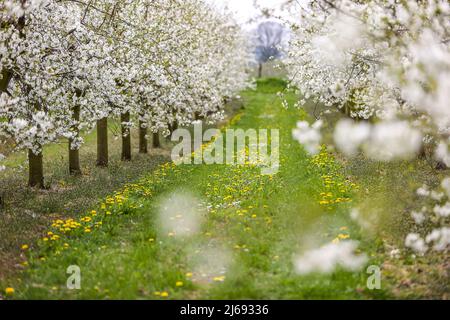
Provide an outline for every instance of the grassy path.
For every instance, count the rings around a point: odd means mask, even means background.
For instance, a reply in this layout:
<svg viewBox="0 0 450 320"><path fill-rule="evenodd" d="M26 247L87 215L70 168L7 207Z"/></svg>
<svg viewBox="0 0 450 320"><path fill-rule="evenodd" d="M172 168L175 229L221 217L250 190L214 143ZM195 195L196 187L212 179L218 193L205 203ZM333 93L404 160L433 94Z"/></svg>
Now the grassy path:
<svg viewBox="0 0 450 320"><path fill-rule="evenodd" d="M307 156L298 143L291 138L291 131L297 121L304 116L300 110L283 108L275 93L279 89L270 84L261 84L257 91L244 91L245 111L231 121L230 127L243 128L280 128L280 172L272 176L261 175L261 169L251 165L239 166L211 165L163 165L155 172L102 201L97 208L80 219L54 222L49 234L40 241L39 247L27 249L27 271L15 283L1 283L0 287L10 286L15 288L14 298L38 298L181 299L185 298L218 299L263 299L362 298L383 297L386 292L366 290L367 275L365 271L353 273L338 270L331 274L313 274L302 276L295 273L293 259L298 252L324 244L349 238L360 241L360 248L370 257L375 256L375 241L361 237L358 227L349 220L348 213L356 186L341 175L341 169L330 155L324 152L313 158ZM158 227L157 215L160 199L184 196L186 206L194 206L189 195L194 195L207 209L206 217L197 235L182 239ZM68 290L66 268L71 265L78 265L81 271L81 290ZM182 219L183 210L173 205L183 203L183 199L172 202L173 219ZM296 97L288 95L288 100L293 103Z"/></svg>

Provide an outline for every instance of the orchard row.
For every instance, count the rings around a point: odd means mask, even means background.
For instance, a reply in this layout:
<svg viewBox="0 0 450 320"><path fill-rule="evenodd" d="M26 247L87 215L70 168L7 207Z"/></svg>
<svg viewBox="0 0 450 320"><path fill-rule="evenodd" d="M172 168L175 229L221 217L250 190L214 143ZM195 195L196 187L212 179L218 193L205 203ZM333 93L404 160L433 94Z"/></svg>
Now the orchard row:
<svg viewBox="0 0 450 320"><path fill-rule="evenodd" d="M217 12L200 0L9 0L0 3L0 139L13 142L17 149L27 149L29 154L30 186L43 187L42 150L44 146L65 139L69 142L69 169L72 174L80 174L79 151L83 143L81 133L96 127L98 140L97 164L103 166L108 164L107 132L108 118L120 118L123 140L122 158L127 161L131 156L130 127L139 127L140 151L146 153L148 136L152 133L166 135L177 126L189 125L196 120L215 121L221 118L226 101L247 84L246 66L249 60L249 50L240 29L229 16Z"/></svg>

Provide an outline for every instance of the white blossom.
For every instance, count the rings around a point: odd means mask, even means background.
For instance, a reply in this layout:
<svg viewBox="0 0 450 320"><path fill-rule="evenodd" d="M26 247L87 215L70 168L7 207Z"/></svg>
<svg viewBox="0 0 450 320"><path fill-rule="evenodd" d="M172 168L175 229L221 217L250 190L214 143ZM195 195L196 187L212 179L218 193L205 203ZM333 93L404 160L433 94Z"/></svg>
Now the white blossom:
<svg viewBox="0 0 450 320"><path fill-rule="evenodd" d="M305 148L308 153L312 155L317 154L320 150L320 144L322 136L321 135L320 130L323 124L322 120L318 120L311 125L306 121L299 121L297 124L297 128L293 130L293 138L300 142Z"/></svg>
<svg viewBox="0 0 450 320"><path fill-rule="evenodd" d="M296 270L298 273L303 275L315 272L324 273L331 273L338 267L351 271L357 271L367 262L367 258L364 254L356 255L355 250L357 249L358 243L354 241L342 241L338 243L329 243L319 248L308 251L296 258L295 263Z"/></svg>
<svg viewBox="0 0 450 320"><path fill-rule="evenodd" d="M405 240L405 246L411 249L417 253L423 255L428 249L424 239L420 237L420 235L416 233L412 233L408 234Z"/></svg>

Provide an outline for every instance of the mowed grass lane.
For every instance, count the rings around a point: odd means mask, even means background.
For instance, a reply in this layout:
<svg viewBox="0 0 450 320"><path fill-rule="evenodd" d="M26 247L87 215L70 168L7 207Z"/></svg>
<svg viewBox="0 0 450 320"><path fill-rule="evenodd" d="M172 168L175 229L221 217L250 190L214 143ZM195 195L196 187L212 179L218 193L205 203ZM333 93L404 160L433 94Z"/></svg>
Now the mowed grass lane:
<svg viewBox="0 0 450 320"><path fill-rule="evenodd" d="M81 218L68 221L56 221L37 247L28 250L27 269L20 278L0 285L15 287L14 299L61 299L265 299L353 299L386 297L386 292L379 290L371 291L366 288L367 274L365 268L358 272L347 272L339 269L329 274L298 275L295 271L295 257L306 250L328 243L350 239L360 241L360 248L371 258L377 250L374 239L362 237L359 229L349 218L348 212L352 205L352 196L357 186L342 176L340 167L326 151L315 157L308 156L299 144L292 139L292 130L298 120L306 117L302 111L294 108L284 108L275 93L283 89L281 82L273 80L260 81L257 90L247 90L242 93L246 108L231 121L229 128L256 129L280 129L280 171L273 175L262 175L259 167L249 164L240 166L222 165L182 165L166 164L135 183L131 183L121 190L100 202L98 206ZM175 210L173 219L182 218L184 212L183 201L198 200L206 211L204 220L196 235L181 237L159 227L158 216L161 200L170 197L177 201L167 202L169 210ZM79 266L81 273L81 290L68 290L66 283L70 275L65 272L70 265ZM288 93L287 100L292 105L296 100L294 94ZM372 257L368 264L377 263Z"/></svg>

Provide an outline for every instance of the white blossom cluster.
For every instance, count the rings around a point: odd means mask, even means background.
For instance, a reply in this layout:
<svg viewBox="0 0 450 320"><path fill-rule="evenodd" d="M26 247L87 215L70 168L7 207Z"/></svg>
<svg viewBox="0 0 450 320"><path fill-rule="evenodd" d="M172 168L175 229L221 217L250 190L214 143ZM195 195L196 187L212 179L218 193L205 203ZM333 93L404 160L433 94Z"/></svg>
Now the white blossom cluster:
<svg viewBox="0 0 450 320"><path fill-rule="evenodd" d="M357 271L362 268L367 261L367 256L363 254L357 255L355 252L358 246L357 242L349 240L336 243L330 243L318 248L307 251L302 255L296 258L295 263L296 271L300 274L308 274L316 272L319 273L330 273L339 267L345 270L353 271Z"/></svg>
<svg viewBox="0 0 450 320"><path fill-rule="evenodd" d="M18 148L30 149L36 154L40 153L44 145L56 141L62 137L72 139L72 149L79 149L83 141L76 132L84 128L93 128L97 120L130 112L131 122L125 124L130 127L138 123L154 132L167 133L171 125L187 125L199 118L214 121L222 117L225 101L246 85L247 77L245 70L250 54L245 39L236 23L227 15L219 13L200 0L93 0L86 1L28 0L7 0L0 5L0 138L13 139ZM79 121L74 118L74 108L79 108L81 115Z"/></svg>
<svg viewBox="0 0 450 320"><path fill-rule="evenodd" d="M300 142L304 146L306 150L310 155L314 155L319 153L320 149L321 135L320 130L323 125L323 121L318 119L314 124L310 125L307 121L299 121L297 124L297 128L293 130L293 138Z"/></svg>
<svg viewBox="0 0 450 320"><path fill-rule="evenodd" d="M303 94L305 98L325 106L327 112L333 111L342 114L343 120L339 121L334 131L334 140L338 149L351 156L361 151L374 160L387 161L412 158L420 152L425 143L434 149L434 156L442 163L450 167L450 3L446 0L370 0L366 1L346 0L312 0L305 2L290 2L300 9L301 15L291 26L292 31L289 56L287 62L291 81ZM435 230L423 237L416 233L410 234L406 240L406 246L424 254L431 247L437 250L447 249L448 243L448 221L449 203L441 203L433 210L438 219ZM426 216L421 212L415 212L411 215L415 221L422 223Z"/></svg>
<svg viewBox="0 0 450 320"><path fill-rule="evenodd" d="M445 178L442 182L440 188L436 190L431 190L426 184L417 190L417 195L429 200L432 206L425 206L420 210L411 211L411 216L414 221L417 229L407 235L404 245L419 254L424 254L431 249L435 251L447 251L450 246L450 229L449 225L450 213L450 178ZM432 225L434 228L425 227Z"/></svg>

